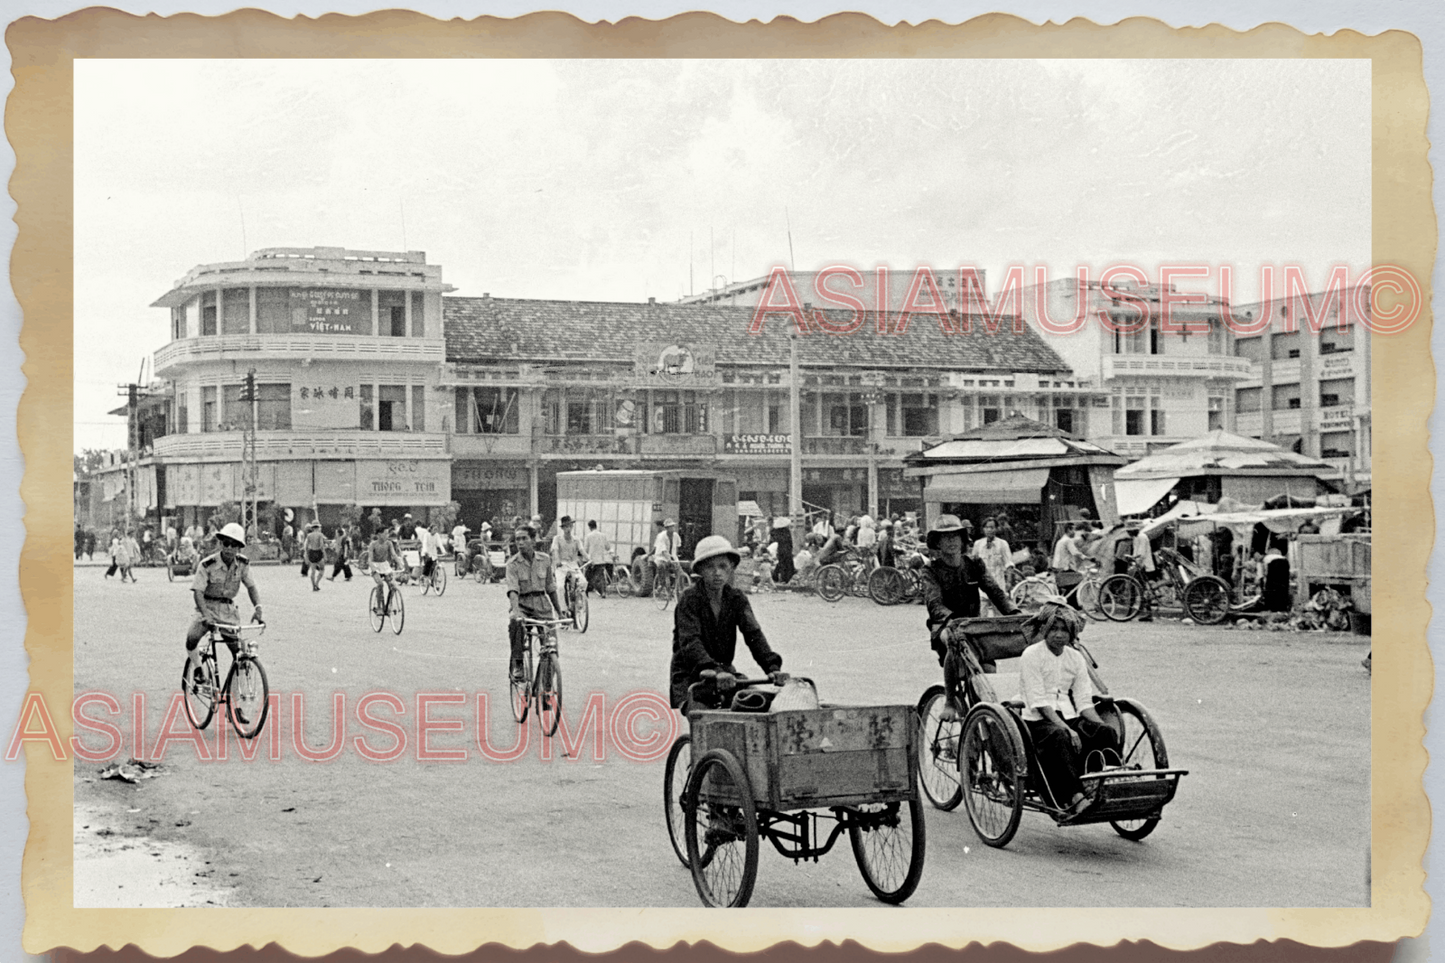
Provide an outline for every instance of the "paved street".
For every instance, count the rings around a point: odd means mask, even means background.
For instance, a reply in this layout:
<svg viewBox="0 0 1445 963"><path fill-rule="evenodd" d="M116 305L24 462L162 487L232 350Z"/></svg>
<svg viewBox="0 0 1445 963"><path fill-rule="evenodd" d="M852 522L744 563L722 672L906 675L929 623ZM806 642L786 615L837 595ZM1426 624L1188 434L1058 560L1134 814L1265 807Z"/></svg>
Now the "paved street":
<svg viewBox="0 0 1445 963"><path fill-rule="evenodd" d="M96 778L103 765L76 760L77 884L96 905L125 905L147 890L169 905L213 902L233 906L696 906L691 878L671 853L661 807L663 761L630 762L608 741L604 762L592 759L592 735L573 760L561 758L558 738L544 760L535 723L526 752L515 762L490 761L478 748L477 693L490 694L486 734L496 756L514 745L518 730L506 707L505 601L500 587L453 581L440 600L409 587L404 634L373 633L365 613L369 580L325 582L316 594L294 566L255 569L270 624L259 649L281 711L267 722L255 760L245 761L230 733L226 761L202 761L186 738L169 742L159 775L135 785ZM1349 635L1243 632L1164 623L1091 625L1084 634L1112 691L1143 702L1163 729L1171 764L1190 770L1158 829L1142 843L1128 842L1104 824L1059 830L1047 817L1026 811L1015 841L1001 851L979 844L962 806L950 814L927 808L928 860L912 906L1361 906L1369 899L1369 678L1359 665L1369 640ZM178 684L191 603L187 579L169 584L162 569L139 569L136 586L103 579L101 567L81 566L75 587L75 692L107 691L121 703L119 717L92 703L86 715L116 724L126 740L121 761L133 754L131 705L144 695L148 755ZM824 701L841 704L912 703L940 677L917 606L883 608L857 598L830 605L813 597L771 594L752 597L763 627L791 673L813 677ZM591 629L560 638L568 723L573 730L594 692L609 710L631 692L665 692L672 616L645 599L593 601ZM845 841L818 863L795 865L763 845L753 906L874 906ZM392 693L405 709L401 715L373 700L371 716L401 725L408 745L393 762L369 762L353 740L384 753L393 737L359 720L357 703L369 693ZM463 694L462 704L434 703L429 716L462 728L430 733L429 750L463 750L464 762L418 761L417 693ZM345 697L345 747L329 762L301 759L294 738L318 752L332 742L334 694ZM304 699L305 731L292 732L296 698ZM214 754L219 718L204 735ZM81 732L88 746L102 745L105 736ZM181 714L170 729L182 735L190 728ZM639 717L639 738L655 729ZM267 758L278 736L279 762Z"/></svg>

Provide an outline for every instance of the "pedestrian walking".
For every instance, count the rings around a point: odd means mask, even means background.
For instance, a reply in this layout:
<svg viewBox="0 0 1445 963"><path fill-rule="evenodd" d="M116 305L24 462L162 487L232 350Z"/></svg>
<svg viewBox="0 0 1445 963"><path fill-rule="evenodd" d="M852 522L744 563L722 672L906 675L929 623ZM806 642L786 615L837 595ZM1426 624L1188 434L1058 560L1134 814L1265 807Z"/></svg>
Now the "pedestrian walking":
<svg viewBox="0 0 1445 963"><path fill-rule="evenodd" d="M780 516L773 520L772 537L777 546L777 560L773 570L773 579L776 584L786 584L791 581L796 573L794 558L795 552L792 537L790 517Z"/></svg>
<svg viewBox="0 0 1445 963"><path fill-rule="evenodd" d="M338 574L344 574L346 581L351 581L353 573L349 565L349 557L352 543L350 533L347 527L343 525L338 525L332 545L335 560L332 573L327 580L333 581Z"/></svg>
<svg viewBox="0 0 1445 963"><path fill-rule="evenodd" d="M93 556L97 539L95 532L92 530L86 532L85 541L85 551L88 561L93 561Z"/></svg>
<svg viewBox="0 0 1445 963"><path fill-rule="evenodd" d="M119 564L118 557L121 551L120 540L119 535L113 533L107 550L110 561L110 565L104 575L105 579L115 575L119 568Z"/></svg>
<svg viewBox="0 0 1445 963"><path fill-rule="evenodd" d="M141 549L134 535L127 533L120 541L120 550L117 556L122 583L128 579L133 583L137 582L133 572L133 567L141 558Z"/></svg>
<svg viewBox="0 0 1445 963"><path fill-rule="evenodd" d="M304 560L303 574L309 573L313 591L320 591L319 583L323 573L324 567L326 540L322 533L320 523L314 521L309 523L303 544Z"/></svg>

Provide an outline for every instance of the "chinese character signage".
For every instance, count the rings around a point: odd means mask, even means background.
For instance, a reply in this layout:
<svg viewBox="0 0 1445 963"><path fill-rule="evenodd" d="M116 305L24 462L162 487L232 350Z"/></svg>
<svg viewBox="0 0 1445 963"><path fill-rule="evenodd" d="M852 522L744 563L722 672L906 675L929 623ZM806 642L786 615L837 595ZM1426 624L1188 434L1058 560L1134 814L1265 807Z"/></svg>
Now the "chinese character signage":
<svg viewBox="0 0 1445 963"><path fill-rule="evenodd" d="M661 387L704 388L717 384L716 359L716 345L674 341L639 343L634 353L634 374L639 384Z"/></svg>
<svg viewBox="0 0 1445 963"><path fill-rule="evenodd" d="M725 434L724 439L724 454L752 454L756 455L787 454L791 453L791 434Z"/></svg>
<svg viewBox="0 0 1445 963"><path fill-rule="evenodd" d="M371 329L371 301L369 292L359 290L309 288L291 288L289 294L293 332L319 334L369 334Z"/></svg>
<svg viewBox="0 0 1445 963"><path fill-rule="evenodd" d="M358 389L356 385L333 382L321 376L311 381L292 381L291 411L293 428L311 428L355 429L359 427L359 413ZM298 372L298 378L304 374L304 369Z"/></svg>

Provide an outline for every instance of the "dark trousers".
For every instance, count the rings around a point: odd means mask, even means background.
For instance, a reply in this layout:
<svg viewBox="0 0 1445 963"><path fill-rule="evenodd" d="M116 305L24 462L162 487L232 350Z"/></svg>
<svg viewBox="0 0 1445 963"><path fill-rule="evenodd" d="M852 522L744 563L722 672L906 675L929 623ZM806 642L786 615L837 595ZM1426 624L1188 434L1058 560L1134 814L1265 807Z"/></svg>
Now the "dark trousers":
<svg viewBox="0 0 1445 963"><path fill-rule="evenodd" d="M331 575L331 579L335 579L336 575L344 573L346 579L349 580L353 577L352 571L346 559L339 557L336 561Z"/></svg>
<svg viewBox="0 0 1445 963"><path fill-rule="evenodd" d="M1118 752L1120 743L1113 727L1092 722L1080 716L1066 721L1069 727L1080 736L1081 748L1076 754L1067 733L1045 720L1027 721L1038 766L1047 786L1039 788L1045 793L1051 788L1055 805L1067 806L1076 794L1083 791L1079 776L1090 751L1108 749Z"/></svg>
<svg viewBox="0 0 1445 963"><path fill-rule="evenodd" d="M508 630L510 645L510 665L513 670L521 670L523 663L523 655L526 645L526 629L520 621L513 621L509 619ZM546 611L529 607L524 601L520 606L524 617L539 619L549 619L553 617L548 604ZM542 605L547 605L547 601L544 596Z"/></svg>

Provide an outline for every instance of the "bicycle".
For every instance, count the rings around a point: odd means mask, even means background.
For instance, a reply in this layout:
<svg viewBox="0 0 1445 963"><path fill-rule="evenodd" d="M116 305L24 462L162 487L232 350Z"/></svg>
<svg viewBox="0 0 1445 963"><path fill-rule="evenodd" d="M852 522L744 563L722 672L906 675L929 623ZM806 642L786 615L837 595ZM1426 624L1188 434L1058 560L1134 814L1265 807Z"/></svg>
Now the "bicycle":
<svg viewBox="0 0 1445 963"><path fill-rule="evenodd" d="M374 585L369 597L369 610L372 626L375 632L380 633L388 620L392 622L392 629L395 635L400 635L403 629L405 617L403 597L393 574L386 574L385 579L388 591L383 595L381 584Z"/></svg>
<svg viewBox="0 0 1445 963"><path fill-rule="evenodd" d="M677 561L665 567L659 566L654 577L653 588L653 598L659 609L665 611L676 595L680 573Z"/></svg>
<svg viewBox="0 0 1445 963"><path fill-rule="evenodd" d="M264 726L269 710L269 689L264 670L256 654L258 640L241 638L246 631L265 632L265 622L242 625L208 623L208 633L199 668L192 672L189 658L184 662L181 685L188 720L198 731L207 728L220 702L226 703L231 724L239 736L245 739L253 739ZM233 658L224 682L218 685L219 669L216 647L223 640L231 650Z"/></svg>
<svg viewBox="0 0 1445 963"><path fill-rule="evenodd" d="M848 549L839 561L826 564L819 568L814 575L815 590L820 597L831 603L839 601L845 595L860 596L869 595L869 581L877 559L870 554L866 555L856 549Z"/></svg>
<svg viewBox="0 0 1445 963"><path fill-rule="evenodd" d="M1060 591L1054 573L1048 571L1022 578L1009 592L1011 601L1021 612L1035 613L1049 596L1062 596L1093 620L1102 621L1107 617L1101 606L1100 589L1103 583L1097 567L1091 567L1081 580L1067 591Z"/></svg>
<svg viewBox="0 0 1445 963"><path fill-rule="evenodd" d="M512 710L517 724L525 724L531 706L535 705L539 725L544 736L549 737L555 734L561 717L562 697L562 682L556 632L558 627L570 624L569 619L540 619L524 618L522 622L526 636L521 677L509 674ZM535 677L532 670L534 638L538 640L539 651Z"/></svg>
<svg viewBox="0 0 1445 963"><path fill-rule="evenodd" d="M564 578L563 597L571 616L571 624L580 633L585 634L589 623L589 609L585 581L574 570L568 569Z"/></svg>
<svg viewBox="0 0 1445 963"><path fill-rule="evenodd" d="M434 592L437 597L441 597L445 592L447 584L447 577L445 569L440 560L433 559L432 564L432 570L430 575L422 580L423 586L423 596L429 591Z"/></svg>

